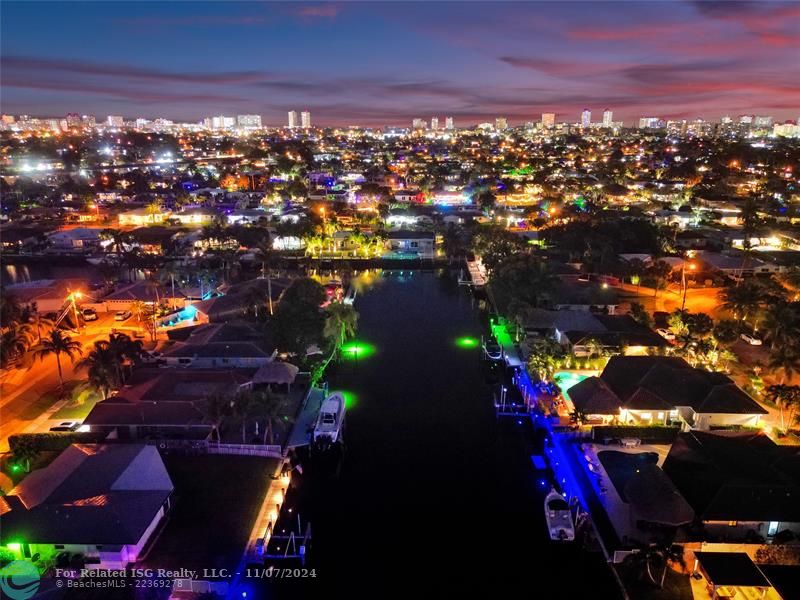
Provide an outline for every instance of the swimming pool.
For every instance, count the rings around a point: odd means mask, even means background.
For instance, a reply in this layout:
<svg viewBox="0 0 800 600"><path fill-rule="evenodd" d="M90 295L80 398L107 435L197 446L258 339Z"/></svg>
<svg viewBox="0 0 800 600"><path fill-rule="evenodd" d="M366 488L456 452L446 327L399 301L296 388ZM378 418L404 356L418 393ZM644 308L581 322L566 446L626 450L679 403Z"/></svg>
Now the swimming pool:
<svg viewBox="0 0 800 600"><path fill-rule="evenodd" d="M656 452L628 453L610 450L598 451L598 457L603 467L609 476L618 494L623 501L627 502L624 490L627 483L637 471L641 465L648 464L657 464L659 456Z"/></svg>
<svg viewBox="0 0 800 600"><path fill-rule="evenodd" d="M568 390L575 385L586 379L589 375L566 371L559 371L554 373L553 380L561 391L564 396L568 398Z"/></svg>

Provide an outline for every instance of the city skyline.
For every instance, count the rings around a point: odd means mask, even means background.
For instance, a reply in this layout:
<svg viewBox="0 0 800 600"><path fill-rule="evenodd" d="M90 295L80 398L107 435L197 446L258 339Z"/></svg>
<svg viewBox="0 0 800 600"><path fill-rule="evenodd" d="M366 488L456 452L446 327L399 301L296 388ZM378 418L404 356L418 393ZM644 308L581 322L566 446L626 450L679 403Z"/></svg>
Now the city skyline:
<svg viewBox="0 0 800 600"><path fill-rule="evenodd" d="M800 6L787 3L658 2L654 3L477 3L455 6L449 3L390 5L383 4L211 3L193 5L116 3L111 5L50 3L46 12L39 3L5 2L2 26L3 112L57 117L72 112L196 122L211 114L260 114L265 125L285 124L287 107L298 106L315 114L314 125L406 125L420 115L450 114L460 123L477 123L505 116L512 125L540 119L541 113L557 112L557 119L575 122L585 107L598 114L610 106L617 120L633 123L643 116L716 120L725 115L768 114L781 121L800 115L800 86L792 83L800 40L790 33L800 24ZM222 31L227 35L212 42L209 34ZM384 43L403 35L403 44ZM23 27L34 18L37 28ZM208 53L197 48L209 44Z"/></svg>

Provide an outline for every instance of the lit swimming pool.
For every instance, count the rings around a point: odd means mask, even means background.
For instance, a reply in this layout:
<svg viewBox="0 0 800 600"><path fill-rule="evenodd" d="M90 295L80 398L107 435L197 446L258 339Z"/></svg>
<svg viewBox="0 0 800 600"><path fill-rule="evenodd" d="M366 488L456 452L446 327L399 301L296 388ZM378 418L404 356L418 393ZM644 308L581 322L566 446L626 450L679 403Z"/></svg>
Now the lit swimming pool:
<svg viewBox="0 0 800 600"><path fill-rule="evenodd" d="M588 375L579 373L564 371L559 371L554 373L553 380L559 388L564 396L568 398L568 390L575 385L586 379Z"/></svg>

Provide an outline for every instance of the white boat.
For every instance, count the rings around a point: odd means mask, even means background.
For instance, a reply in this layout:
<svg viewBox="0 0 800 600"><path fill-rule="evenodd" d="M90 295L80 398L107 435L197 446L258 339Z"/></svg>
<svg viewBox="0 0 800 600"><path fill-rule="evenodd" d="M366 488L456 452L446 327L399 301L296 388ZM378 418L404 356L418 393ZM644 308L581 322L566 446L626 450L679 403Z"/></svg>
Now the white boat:
<svg viewBox="0 0 800 600"><path fill-rule="evenodd" d="M570 509L568 504L562 495L558 493L555 489L551 489L544 501L545 517L549 535L551 540L558 541L570 541L575 539L575 531Z"/></svg>
<svg viewBox="0 0 800 600"><path fill-rule="evenodd" d="M321 444L328 445L336 443L341 438L345 415L345 400L341 393L334 392L325 399L321 406L313 433L313 440L315 444Z"/></svg>

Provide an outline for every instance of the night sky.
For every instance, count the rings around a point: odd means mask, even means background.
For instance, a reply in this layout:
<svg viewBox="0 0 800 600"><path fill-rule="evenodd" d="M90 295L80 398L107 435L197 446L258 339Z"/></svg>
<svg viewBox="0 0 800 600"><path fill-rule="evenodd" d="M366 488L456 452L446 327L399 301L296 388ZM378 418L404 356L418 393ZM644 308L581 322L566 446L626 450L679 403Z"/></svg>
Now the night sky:
<svg viewBox="0 0 800 600"><path fill-rule="evenodd" d="M107 114L195 121L210 114L262 114L265 124L284 125L287 109L310 110L316 125L409 125L412 117L454 116L458 126L505 116L513 123L539 119L541 112L557 112L559 120L577 121L582 108L591 108L595 122L606 107L628 123L641 116L718 119L722 114L770 114L781 120L800 116L800 3L683 1L661 2L446 2L345 3L179 2L14 2L2 0L2 112L61 117L68 112L91 113L103 120Z"/></svg>

